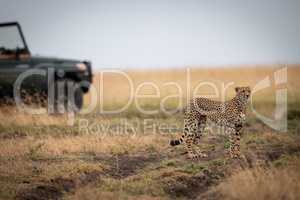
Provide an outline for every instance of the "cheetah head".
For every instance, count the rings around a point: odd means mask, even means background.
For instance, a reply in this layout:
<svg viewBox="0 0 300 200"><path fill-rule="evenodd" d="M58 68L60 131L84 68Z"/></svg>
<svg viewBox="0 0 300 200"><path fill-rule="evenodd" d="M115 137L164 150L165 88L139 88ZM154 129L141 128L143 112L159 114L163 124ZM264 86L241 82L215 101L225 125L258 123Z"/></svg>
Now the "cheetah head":
<svg viewBox="0 0 300 200"><path fill-rule="evenodd" d="M245 87L237 87L235 88L236 94L241 100L246 101L248 100L251 94L251 90L249 86Z"/></svg>

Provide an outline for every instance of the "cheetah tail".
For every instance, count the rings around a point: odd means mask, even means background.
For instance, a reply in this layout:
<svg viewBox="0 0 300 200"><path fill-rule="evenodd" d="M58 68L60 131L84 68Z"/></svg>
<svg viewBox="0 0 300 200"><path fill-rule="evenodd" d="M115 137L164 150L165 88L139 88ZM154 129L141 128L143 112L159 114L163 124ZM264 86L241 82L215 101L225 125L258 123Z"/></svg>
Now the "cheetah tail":
<svg viewBox="0 0 300 200"><path fill-rule="evenodd" d="M183 141L183 137L179 138L181 139L172 140L170 141L170 145L173 146L175 146L181 144Z"/></svg>

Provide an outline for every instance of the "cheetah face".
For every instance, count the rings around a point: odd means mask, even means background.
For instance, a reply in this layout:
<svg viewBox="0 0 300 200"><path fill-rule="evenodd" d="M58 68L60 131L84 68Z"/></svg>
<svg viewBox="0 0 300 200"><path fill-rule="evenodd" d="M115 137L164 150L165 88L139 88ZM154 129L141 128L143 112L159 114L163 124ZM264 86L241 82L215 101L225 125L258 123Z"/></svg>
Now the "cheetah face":
<svg viewBox="0 0 300 200"><path fill-rule="evenodd" d="M241 97L243 100L247 101L249 98L251 94L251 90L249 86L245 87L237 87L235 88L236 94L236 95Z"/></svg>

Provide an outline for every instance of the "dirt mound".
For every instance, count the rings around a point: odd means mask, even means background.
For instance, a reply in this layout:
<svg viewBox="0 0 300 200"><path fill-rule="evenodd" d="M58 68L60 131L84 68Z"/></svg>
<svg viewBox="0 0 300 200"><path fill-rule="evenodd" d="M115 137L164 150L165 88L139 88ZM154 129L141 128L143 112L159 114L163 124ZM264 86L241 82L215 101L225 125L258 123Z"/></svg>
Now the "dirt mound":
<svg viewBox="0 0 300 200"><path fill-rule="evenodd" d="M17 195L16 199L25 200L46 200L51 199L56 200L61 198L63 194L63 191L62 191L58 188L54 186L48 185L41 185L34 188L30 190L21 192Z"/></svg>
<svg viewBox="0 0 300 200"><path fill-rule="evenodd" d="M18 192L16 199L23 200L46 200L50 199L57 200L62 198L65 192L71 192L87 184L92 183L97 180L98 180L103 176L107 176L115 178L124 178L136 174L138 170L143 168L147 166L148 164L161 161L161 157L156 154L151 154L142 153L135 155L130 155L124 154L116 156L111 156L107 155L97 156L93 161L105 163L108 165L108 169L102 171L98 171L86 172L76 177L71 178L67 178L59 177L52 180L46 183L38 185L34 187L24 189Z"/></svg>
<svg viewBox="0 0 300 200"><path fill-rule="evenodd" d="M16 199L21 200L57 200L62 198L64 192L69 192L88 183L95 181L99 178L101 173L97 171L93 171L91 172L85 173L80 175L80 176L72 178L67 178L59 177L50 181L50 182L42 184L32 188L27 188L23 190L18 192Z"/></svg>
<svg viewBox="0 0 300 200"><path fill-rule="evenodd" d="M208 190L210 186L217 183L224 175L222 172L216 171L204 170L203 172L196 174L192 176L182 175L177 176L170 179L167 178L164 189L166 193L168 193L172 198L177 197L175 198L182 197L186 197L190 199L194 199L195 198L200 194Z"/></svg>
<svg viewBox="0 0 300 200"><path fill-rule="evenodd" d="M151 163L155 163L161 161L162 157L161 155L155 154L140 153L135 155L130 155L124 154L116 156L112 156L104 158L98 157L97 159L102 160L100 161L105 161L109 164L110 168L107 170L105 170L106 175L108 175L114 178L125 178L132 175L136 174L136 172L140 169L142 169Z"/></svg>
<svg viewBox="0 0 300 200"><path fill-rule="evenodd" d="M27 137L27 134L23 132L17 131L13 131L15 132L1 132L0 135L0 139L18 139L22 138L20 139Z"/></svg>

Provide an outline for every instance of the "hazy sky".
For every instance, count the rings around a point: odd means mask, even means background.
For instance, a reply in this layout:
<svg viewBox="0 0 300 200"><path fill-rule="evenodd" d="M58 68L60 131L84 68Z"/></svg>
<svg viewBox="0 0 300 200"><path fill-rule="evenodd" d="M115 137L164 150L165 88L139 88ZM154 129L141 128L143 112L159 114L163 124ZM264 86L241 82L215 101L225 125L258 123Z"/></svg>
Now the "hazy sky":
<svg viewBox="0 0 300 200"><path fill-rule="evenodd" d="M137 0L107 0L89 1L71 0L67 1L57 0L48 1L36 0L0 0L0 21L19 21L23 27L31 51L35 54L69 58L90 59L98 69L116 67L160 67L196 65L252 64L261 63L300 63L300 0L293 0L206 0L153 0L149 1Z"/></svg>

